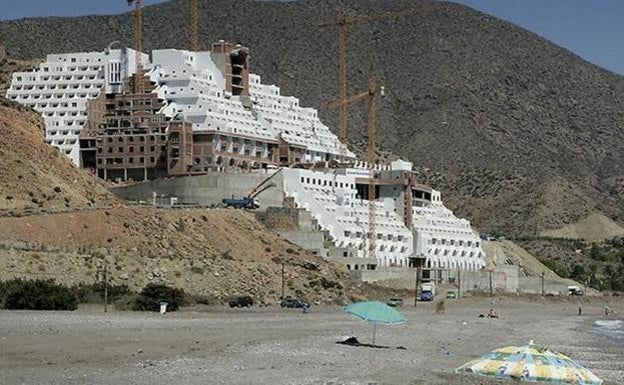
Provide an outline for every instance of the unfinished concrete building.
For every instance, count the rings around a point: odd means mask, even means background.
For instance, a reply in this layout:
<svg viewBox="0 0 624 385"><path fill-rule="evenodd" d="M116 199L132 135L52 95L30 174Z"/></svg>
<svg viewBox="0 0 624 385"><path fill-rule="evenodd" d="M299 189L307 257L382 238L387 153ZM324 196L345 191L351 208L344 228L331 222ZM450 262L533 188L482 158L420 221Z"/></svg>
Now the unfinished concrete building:
<svg viewBox="0 0 624 385"><path fill-rule="evenodd" d="M191 170L192 130L190 124L178 119L171 119L158 112L163 108L164 104L153 91L154 86L146 75L139 78L143 82L142 93L133 93L135 77L129 78L122 93L102 94L96 99L90 101L87 110L89 123L82 131L80 136L81 154L81 166L94 169L99 177L108 180L132 180L136 181L159 178L169 175L185 175Z"/></svg>

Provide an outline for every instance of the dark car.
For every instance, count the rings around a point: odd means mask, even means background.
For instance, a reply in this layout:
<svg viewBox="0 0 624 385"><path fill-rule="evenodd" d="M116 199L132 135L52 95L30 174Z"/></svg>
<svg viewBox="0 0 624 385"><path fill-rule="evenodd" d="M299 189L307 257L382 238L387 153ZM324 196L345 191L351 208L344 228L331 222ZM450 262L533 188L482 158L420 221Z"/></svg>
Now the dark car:
<svg viewBox="0 0 624 385"><path fill-rule="evenodd" d="M422 291L420 295L420 300L423 301L433 301L434 297L433 298L433 293L429 291Z"/></svg>
<svg viewBox="0 0 624 385"><path fill-rule="evenodd" d="M308 304L296 298L285 297L281 302L280 305L283 308L302 308Z"/></svg>
<svg viewBox="0 0 624 385"><path fill-rule="evenodd" d="M236 307L242 308L243 307L252 307L253 305L253 301L252 297L248 296L239 296L232 298L229 302L229 306L233 308Z"/></svg>

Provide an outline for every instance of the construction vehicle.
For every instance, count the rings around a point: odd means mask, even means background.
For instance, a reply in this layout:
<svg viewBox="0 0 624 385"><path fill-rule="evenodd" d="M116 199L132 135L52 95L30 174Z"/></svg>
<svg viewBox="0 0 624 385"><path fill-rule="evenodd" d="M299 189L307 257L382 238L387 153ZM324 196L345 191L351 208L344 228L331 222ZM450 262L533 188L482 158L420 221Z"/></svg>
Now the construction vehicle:
<svg viewBox="0 0 624 385"><path fill-rule="evenodd" d="M226 208L232 207L238 209L255 209L259 208L259 201L254 198L245 197L239 198L231 197L233 198L226 198L222 199L222 203L224 204Z"/></svg>
<svg viewBox="0 0 624 385"><path fill-rule="evenodd" d="M275 186L275 184L268 184L268 182L282 171L282 168L280 168L272 174L255 187L245 196L240 198L236 198L233 196L230 198L226 198L222 199L222 204L227 208L231 207L238 209L255 209L259 208L259 202L257 196L268 189Z"/></svg>

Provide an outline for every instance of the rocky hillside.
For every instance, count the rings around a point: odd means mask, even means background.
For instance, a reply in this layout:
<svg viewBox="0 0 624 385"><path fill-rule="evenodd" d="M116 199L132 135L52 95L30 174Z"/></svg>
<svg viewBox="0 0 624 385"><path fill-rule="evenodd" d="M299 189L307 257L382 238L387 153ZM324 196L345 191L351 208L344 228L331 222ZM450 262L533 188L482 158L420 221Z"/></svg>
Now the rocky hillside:
<svg viewBox="0 0 624 385"><path fill-rule="evenodd" d="M118 208L15 218L0 218L0 246L3 250L0 260L0 275L5 279L22 276L52 278L69 286L81 282L92 283L102 279L104 260L108 264L112 284L126 284L137 291L150 282L164 283L185 289L189 293L210 297L217 301L222 301L235 294L251 294L258 302L276 304L281 294L281 262L284 261L286 294L302 297L309 301L328 303L341 303L373 294L366 285L352 283L344 269L300 249L269 231L249 213L238 210L168 210L116 207ZM374 289L374 296L390 295L382 290Z"/></svg>
<svg viewBox="0 0 624 385"><path fill-rule="evenodd" d="M580 220L598 211L621 223L624 204L623 154L619 147L623 140L624 82L621 77L593 65L531 32L461 5L420 0L353 0L345 2L350 15L369 15L392 9L404 9L427 5L428 10L349 27L348 46L349 94L365 89L368 73L372 71L389 92L380 104L379 125L382 150L408 158L426 169L421 178L444 191L447 203L461 215L469 217L481 230L509 235L532 234ZM324 0L303 0L292 2L258 2L250 0L201 0L200 33L204 47L222 37L251 46L253 70L263 76L266 82L279 84L284 94L294 94L302 99L302 105L320 108L323 118L335 127L336 113L325 106L337 94L337 28L320 28L318 24L336 19L336 1ZM133 34L132 14L74 18L25 19L0 23L0 39L4 40L11 55L30 58L61 51L100 50L115 39L131 45ZM145 8L145 48L188 47L187 0L176 0ZM351 141L360 147L364 144L365 105L350 107Z"/></svg>
<svg viewBox="0 0 624 385"><path fill-rule="evenodd" d="M0 98L0 171L0 211L9 212L60 210L92 207L96 205L110 205L117 201L99 180L74 167L70 160L45 143L43 137L44 126L41 117L32 111L7 103L3 106Z"/></svg>

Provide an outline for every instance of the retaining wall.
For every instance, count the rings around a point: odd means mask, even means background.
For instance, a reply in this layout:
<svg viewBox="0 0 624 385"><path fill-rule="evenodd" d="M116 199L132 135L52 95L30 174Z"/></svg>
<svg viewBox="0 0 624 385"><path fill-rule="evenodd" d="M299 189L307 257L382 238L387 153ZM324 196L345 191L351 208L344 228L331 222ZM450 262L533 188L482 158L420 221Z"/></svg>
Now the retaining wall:
<svg viewBox="0 0 624 385"><path fill-rule="evenodd" d="M141 182L128 186L114 188L113 192L118 196L126 200L152 202L153 193L167 197L178 197L178 204L201 205L206 206L220 204L223 198L247 196L251 190L267 178L271 174L263 172L253 173L216 173L205 175L178 177ZM284 198L283 185L283 177L280 173L267 183L276 185L258 195L261 210L271 207L282 207Z"/></svg>

